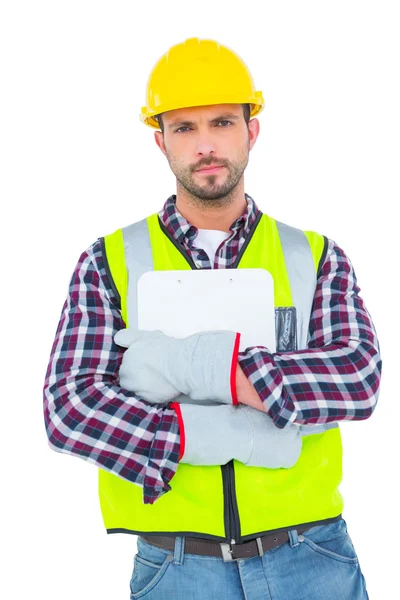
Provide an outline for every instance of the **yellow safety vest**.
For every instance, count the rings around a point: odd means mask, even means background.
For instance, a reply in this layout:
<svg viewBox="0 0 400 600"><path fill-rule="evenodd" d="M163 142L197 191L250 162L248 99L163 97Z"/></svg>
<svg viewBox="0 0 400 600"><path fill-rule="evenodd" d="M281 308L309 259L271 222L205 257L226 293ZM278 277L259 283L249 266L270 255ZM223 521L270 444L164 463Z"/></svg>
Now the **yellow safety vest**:
<svg viewBox="0 0 400 600"><path fill-rule="evenodd" d="M108 533L124 532L136 534L173 532L177 535L187 535L219 541L242 543L274 529L337 518L343 510L343 499L338 488L342 478L342 449L340 429L336 422L317 426L304 425L310 432L302 437L302 450L299 460L292 468L271 469L247 466L235 459L222 466L197 466L180 463L170 483L172 488L151 505L143 503L143 491L141 487L106 470L99 468L99 496L104 524ZM318 233L298 229L279 222L260 211L258 216L232 268L264 268L270 272L274 281L275 320L277 331L277 351L292 351L307 348L307 337L318 268L324 257L326 238ZM104 237L105 264L120 296L122 317L128 327L137 327L136 282L143 272L150 270L180 270L197 268L185 249L173 238L156 213L140 221Z"/></svg>

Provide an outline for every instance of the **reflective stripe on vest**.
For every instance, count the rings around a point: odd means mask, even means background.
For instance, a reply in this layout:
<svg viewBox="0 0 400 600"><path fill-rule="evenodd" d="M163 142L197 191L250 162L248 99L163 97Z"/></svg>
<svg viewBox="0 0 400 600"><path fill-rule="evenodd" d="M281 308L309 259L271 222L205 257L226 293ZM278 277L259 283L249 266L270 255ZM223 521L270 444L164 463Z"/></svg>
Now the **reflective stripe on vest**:
<svg viewBox="0 0 400 600"><path fill-rule="evenodd" d="M331 518L341 514L343 507L343 499L338 489L342 476L342 450L340 430L337 422L320 425L302 425L303 443L301 457L291 469L272 469L249 467L235 460L220 466L196 466L180 463L170 484L172 488L152 505L143 505L143 488L103 469L99 469L99 496L104 523L108 532L126 531L138 534L148 532L170 532L228 541L232 538L239 542L274 529ZM307 348L309 322L316 283L316 274L324 246L324 237L314 232L300 230L279 222L260 212L232 268L266 268L274 278L274 298L276 314L292 311L296 319L295 334L289 348L285 339L285 353ZM137 281L142 273L153 270L180 270L197 268L182 246L173 238L156 214L105 237L106 262L121 299L121 312L127 327L137 328Z"/></svg>

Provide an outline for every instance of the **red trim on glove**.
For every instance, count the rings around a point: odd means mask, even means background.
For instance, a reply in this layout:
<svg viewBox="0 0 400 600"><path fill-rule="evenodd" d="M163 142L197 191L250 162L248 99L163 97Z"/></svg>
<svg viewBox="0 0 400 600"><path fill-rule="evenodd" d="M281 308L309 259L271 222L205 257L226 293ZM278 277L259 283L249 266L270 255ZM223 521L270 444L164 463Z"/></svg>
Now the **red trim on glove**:
<svg viewBox="0 0 400 600"><path fill-rule="evenodd" d="M184 454L185 450L185 434L184 423L181 411L180 404L181 403L175 402L174 402L170 404L171 408L175 409L178 419L179 428L180 432L180 450L179 461L180 461Z"/></svg>
<svg viewBox="0 0 400 600"><path fill-rule="evenodd" d="M237 394L237 389L236 382L237 376L238 356L240 343L241 333L237 332L235 340L234 351L233 351L231 371L230 378L230 382L232 398L232 405L239 405Z"/></svg>

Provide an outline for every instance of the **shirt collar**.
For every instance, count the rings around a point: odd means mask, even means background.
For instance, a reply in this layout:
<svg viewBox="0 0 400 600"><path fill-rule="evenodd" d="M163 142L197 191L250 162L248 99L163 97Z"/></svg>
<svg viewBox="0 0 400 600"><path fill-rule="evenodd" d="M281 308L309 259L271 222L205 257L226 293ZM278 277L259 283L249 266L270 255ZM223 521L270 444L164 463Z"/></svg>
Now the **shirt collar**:
<svg viewBox="0 0 400 600"><path fill-rule="evenodd" d="M176 207L176 195L172 194L166 201L163 207L158 213L162 222L171 234L179 243L183 243L185 238L193 238L197 236L198 229L188 221L179 211ZM246 237L255 221L257 217L259 210L255 202L252 197L245 193L245 198L247 202L247 206L243 214L239 217L231 224L230 229L233 232L241 231L242 236Z"/></svg>

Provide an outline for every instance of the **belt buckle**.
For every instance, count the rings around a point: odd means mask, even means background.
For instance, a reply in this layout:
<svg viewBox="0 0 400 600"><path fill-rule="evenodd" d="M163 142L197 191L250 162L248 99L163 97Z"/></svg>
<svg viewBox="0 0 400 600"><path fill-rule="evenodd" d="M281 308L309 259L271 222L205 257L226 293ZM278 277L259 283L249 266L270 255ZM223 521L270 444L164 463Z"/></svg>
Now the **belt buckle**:
<svg viewBox="0 0 400 600"><path fill-rule="evenodd" d="M224 562L229 562L234 561L241 560L240 558L233 558L232 553L233 555L234 549L231 543L220 543L221 550ZM257 537L256 540L258 551L258 555L262 557L264 553L264 550L262 544L261 537ZM241 559L246 560L246 558Z"/></svg>
<svg viewBox="0 0 400 600"><path fill-rule="evenodd" d="M230 543L220 543L221 550L224 562L228 562L236 560L239 560L232 557L233 550Z"/></svg>

